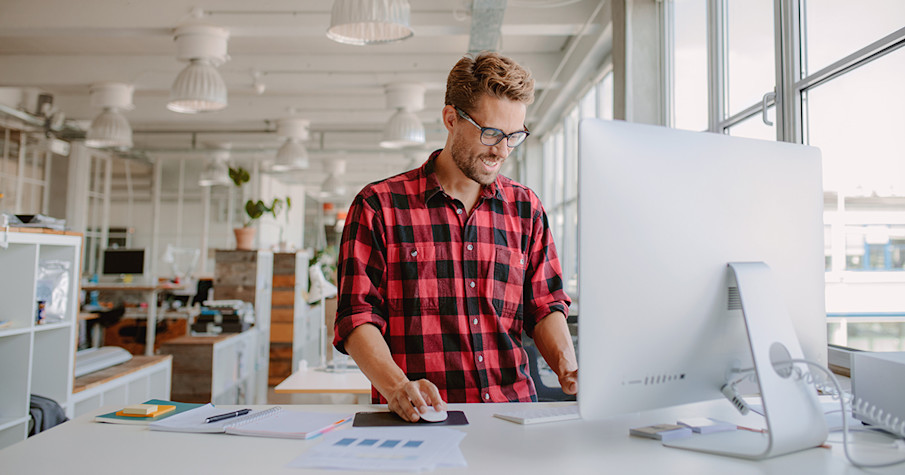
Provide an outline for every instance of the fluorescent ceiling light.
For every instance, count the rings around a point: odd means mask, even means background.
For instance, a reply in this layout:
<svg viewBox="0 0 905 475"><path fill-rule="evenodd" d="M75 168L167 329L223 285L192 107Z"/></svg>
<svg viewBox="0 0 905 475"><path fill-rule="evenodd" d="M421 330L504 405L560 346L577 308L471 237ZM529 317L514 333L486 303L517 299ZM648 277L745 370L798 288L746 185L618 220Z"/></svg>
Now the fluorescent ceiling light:
<svg viewBox="0 0 905 475"><path fill-rule="evenodd" d="M364 45L388 43L403 40L413 36L413 31L410 25L410 6L407 0L334 0L331 16L331 24L327 32L327 37L339 43L358 45Z"/></svg>

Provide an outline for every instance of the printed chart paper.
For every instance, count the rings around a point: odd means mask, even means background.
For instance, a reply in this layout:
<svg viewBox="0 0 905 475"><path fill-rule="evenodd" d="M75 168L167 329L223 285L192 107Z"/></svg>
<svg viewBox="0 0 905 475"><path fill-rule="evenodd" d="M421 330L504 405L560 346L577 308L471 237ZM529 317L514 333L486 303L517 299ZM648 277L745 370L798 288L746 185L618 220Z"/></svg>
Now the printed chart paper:
<svg viewBox="0 0 905 475"><path fill-rule="evenodd" d="M313 447L288 464L292 468L317 468L378 471L423 471L432 470L439 466L450 467L466 467L467 464L459 448L459 444L466 434L460 431L441 427L429 428L390 428L354 428L330 433L326 435L321 443Z"/></svg>

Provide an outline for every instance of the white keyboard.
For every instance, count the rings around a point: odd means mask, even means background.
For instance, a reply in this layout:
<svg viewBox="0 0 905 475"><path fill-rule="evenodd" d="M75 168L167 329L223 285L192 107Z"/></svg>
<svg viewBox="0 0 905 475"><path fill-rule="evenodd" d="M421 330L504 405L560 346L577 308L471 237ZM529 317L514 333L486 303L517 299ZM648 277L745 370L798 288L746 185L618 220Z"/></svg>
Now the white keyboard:
<svg viewBox="0 0 905 475"><path fill-rule="evenodd" d="M497 413L494 414L495 417L509 421L525 425L579 419L580 417L577 404L551 407L533 407Z"/></svg>

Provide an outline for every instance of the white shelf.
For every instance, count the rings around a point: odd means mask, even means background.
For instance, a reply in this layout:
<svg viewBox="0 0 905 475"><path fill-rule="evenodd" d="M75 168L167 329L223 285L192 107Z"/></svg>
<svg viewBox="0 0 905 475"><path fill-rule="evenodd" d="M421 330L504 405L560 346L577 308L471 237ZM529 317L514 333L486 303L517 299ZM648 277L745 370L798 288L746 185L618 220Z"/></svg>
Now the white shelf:
<svg viewBox="0 0 905 475"><path fill-rule="evenodd" d="M0 418L0 432L10 428L29 421L27 417L18 417L16 418Z"/></svg>
<svg viewBox="0 0 905 475"><path fill-rule="evenodd" d="M27 435L31 394L36 394L53 399L69 414L72 396L75 332L78 302L80 260L82 240L80 235L36 232L1 232L9 243L8 248L0 248L0 302L4 302L0 310L0 320L12 321L12 327L0 330L0 423L0 449L25 439ZM39 325L34 322L37 309L37 281L41 264L49 259L68 263L65 300L60 306L63 310L62 321Z"/></svg>
<svg viewBox="0 0 905 475"><path fill-rule="evenodd" d="M49 331L59 329L69 329L72 325L71 321L64 321L60 322L54 323L35 325L34 329L35 332Z"/></svg>

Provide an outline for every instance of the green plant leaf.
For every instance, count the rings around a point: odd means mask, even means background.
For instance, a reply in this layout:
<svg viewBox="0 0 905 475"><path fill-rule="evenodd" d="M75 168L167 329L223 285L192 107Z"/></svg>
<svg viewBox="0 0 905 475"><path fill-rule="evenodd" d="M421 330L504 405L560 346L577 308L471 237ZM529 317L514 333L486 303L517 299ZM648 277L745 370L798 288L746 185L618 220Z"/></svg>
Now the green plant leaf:
<svg viewBox="0 0 905 475"><path fill-rule="evenodd" d="M229 171L229 177L233 182L235 186L240 187L245 183L250 182L250 175L248 171L241 167L231 168L230 166Z"/></svg>

